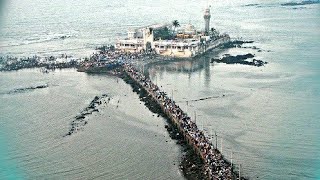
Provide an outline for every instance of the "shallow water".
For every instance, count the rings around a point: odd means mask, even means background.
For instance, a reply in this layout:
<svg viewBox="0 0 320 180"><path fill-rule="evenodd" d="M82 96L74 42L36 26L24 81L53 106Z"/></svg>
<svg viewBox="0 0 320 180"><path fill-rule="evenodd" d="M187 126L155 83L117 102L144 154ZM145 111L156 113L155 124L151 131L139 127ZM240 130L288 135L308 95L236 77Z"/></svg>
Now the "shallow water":
<svg viewBox="0 0 320 180"><path fill-rule="evenodd" d="M260 1L256 0L234 1L218 0L210 3L212 7L212 23L219 31L228 33L233 37L242 37L256 42L246 45L261 48L261 52L248 48L235 48L220 52L213 52L202 58L191 61L164 62L150 65L146 69L153 81L165 89L192 118L196 115L197 123L210 135L217 132L220 149L220 139L223 138L223 151L229 160L233 151L233 160L237 166L242 164L242 174L253 179L318 179L320 175L319 107L320 73L319 51L320 33L320 5L316 4L299 7L280 7L281 1ZM93 76L68 70L45 74L35 69L15 72L0 72L0 148L0 179L41 179L49 177L56 179L89 179L93 178L106 179L179 179L183 178L177 167L180 155L179 146L169 139L164 127L164 120L155 116L140 103L137 95L121 80L106 76ZM20 1L15 0L2 4L3 14L1 20L1 53L21 56L28 55L57 55L65 53L77 56L88 56L97 45L113 42L118 37L124 37L126 29L176 19L183 23L192 23L202 29L202 13L207 1L123 1L107 2L99 0L93 1ZM101 107L101 111L89 117L89 123L82 131L70 137L62 138L70 127L70 122L96 95L109 94L112 98L110 103ZM254 53L257 58L270 63L264 67L255 67L240 65L210 64L210 58L227 54L239 54ZM48 82L49 87L20 93L8 94L13 89L40 85ZM191 101L207 97L215 97L206 100ZM244 6L248 4L259 4L252 6Z"/></svg>
<svg viewBox="0 0 320 180"><path fill-rule="evenodd" d="M38 83L48 83L49 87L45 89L37 89L30 92L11 94L5 94L6 90L1 93L1 124L3 136L3 141L7 141L8 147L3 153L1 177L6 179L12 174L12 168L16 169L18 175L27 179L41 179L45 178L62 179L148 179L158 178L163 179L182 179L178 166L180 155L180 149L169 137L164 127L165 121L148 110L144 105L139 102L138 95L132 92L130 86L115 78L103 76L91 76L84 73L79 73L74 70L65 70L47 74L43 74L36 69L2 73L1 87L10 88ZM88 115L88 124L80 131L70 136L64 137L70 127L70 123L79 112L88 105L95 95L100 95L106 93L111 99L109 103L99 106L99 112ZM12 167L4 166L11 163Z"/></svg>

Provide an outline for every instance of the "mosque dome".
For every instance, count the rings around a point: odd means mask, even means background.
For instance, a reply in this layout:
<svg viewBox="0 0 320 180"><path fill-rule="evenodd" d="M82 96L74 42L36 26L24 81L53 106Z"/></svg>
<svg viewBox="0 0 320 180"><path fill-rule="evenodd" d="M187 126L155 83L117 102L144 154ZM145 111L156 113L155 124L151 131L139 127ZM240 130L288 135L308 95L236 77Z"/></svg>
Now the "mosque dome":
<svg viewBox="0 0 320 180"><path fill-rule="evenodd" d="M188 24L185 26L185 30L190 31L196 30L195 29L195 28L192 24Z"/></svg>

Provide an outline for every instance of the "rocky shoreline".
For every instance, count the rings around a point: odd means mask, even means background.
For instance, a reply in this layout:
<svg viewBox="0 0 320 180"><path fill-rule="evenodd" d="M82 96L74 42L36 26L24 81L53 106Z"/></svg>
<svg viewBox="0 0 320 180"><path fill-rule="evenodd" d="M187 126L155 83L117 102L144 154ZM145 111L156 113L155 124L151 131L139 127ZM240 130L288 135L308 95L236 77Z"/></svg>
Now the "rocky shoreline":
<svg viewBox="0 0 320 180"><path fill-rule="evenodd" d="M240 47L244 44L250 44L255 42L253 41L248 41L236 40L232 40L234 41L229 41L229 42L222 45L221 48L227 49L230 48L234 48L238 47L236 48L242 48Z"/></svg>

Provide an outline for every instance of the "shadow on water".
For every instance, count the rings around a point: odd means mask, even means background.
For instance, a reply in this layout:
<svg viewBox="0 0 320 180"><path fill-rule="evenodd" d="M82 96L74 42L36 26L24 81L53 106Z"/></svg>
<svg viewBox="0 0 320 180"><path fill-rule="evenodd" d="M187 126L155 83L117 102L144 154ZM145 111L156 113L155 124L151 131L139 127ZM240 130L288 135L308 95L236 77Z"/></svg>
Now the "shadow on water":
<svg viewBox="0 0 320 180"><path fill-rule="evenodd" d="M172 74L183 74L187 75L189 80L190 78L196 74L204 74L204 81L206 86L210 85L211 77L211 66L214 66L214 64L210 63L211 59L220 55L226 52L226 50L224 49L217 49L217 50L209 52L206 53L198 57L190 58L173 59L168 61L158 61L145 64L144 67L139 67L142 69L144 68L144 74L148 77L152 76L156 73L160 73L159 74L161 78L165 72L168 72Z"/></svg>
<svg viewBox="0 0 320 180"><path fill-rule="evenodd" d="M187 75L189 80L194 74L200 74L204 73L205 75L205 84L209 84L211 76L210 67L214 65L209 63L211 58L216 56L218 53L209 53L200 57L181 59L175 59L168 61L160 61L149 63L144 66L144 72L147 77L153 76L154 73L159 73L160 77L166 72L168 72L172 74L183 74Z"/></svg>
<svg viewBox="0 0 320 180"><path fill-rule="evenodd" d="M210 62L210 57L208 56L203 56L203 57L188 59L174 59L170 61L161 61L150 63L145 66L145 75L149 75L147 70L152 69L160 70L160 72L167 71L167 72L176 73L180 73L192 75L192 74L197 72L201 72L204 70L209 70Z"/></svg>

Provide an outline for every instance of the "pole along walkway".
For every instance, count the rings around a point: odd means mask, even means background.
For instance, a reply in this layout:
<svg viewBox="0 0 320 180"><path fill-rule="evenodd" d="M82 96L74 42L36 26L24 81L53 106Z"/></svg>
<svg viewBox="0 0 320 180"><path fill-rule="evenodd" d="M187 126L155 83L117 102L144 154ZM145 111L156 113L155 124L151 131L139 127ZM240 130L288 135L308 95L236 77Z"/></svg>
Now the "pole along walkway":
<svg viewBox="0 0 320 180"><path fill-rule="evenodd" d="M125 64L123 65L124 73L128 75L131 79L147 92L149 97L153 99L161 108L162 112L166 114L173 125L176 126L179 132L184 138L187 144L191 146L195 152L199 155L201 159L204 163L205 170L204 174L210 179L238 179L237 174L233 170L231 163L224 159L223 156L217 148L212 145L212 144L204 134L205 133L198 128L194 120L193 120L185 113L181 110L179 106L162 91L158 87L158 86L152 83L150 79L145 77L142 73L135 69L132 65Z"/></svg>

